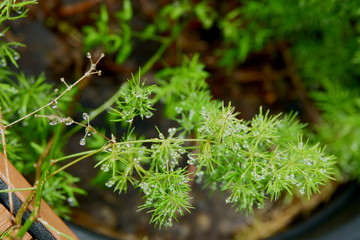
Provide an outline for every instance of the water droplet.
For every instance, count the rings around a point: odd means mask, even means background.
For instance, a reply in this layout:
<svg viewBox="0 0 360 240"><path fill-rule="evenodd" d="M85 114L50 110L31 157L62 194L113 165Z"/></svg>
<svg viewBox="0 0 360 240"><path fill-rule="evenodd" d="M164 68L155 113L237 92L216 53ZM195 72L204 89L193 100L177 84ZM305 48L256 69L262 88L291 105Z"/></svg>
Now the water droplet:
<svg viewBox="0 0 360 240"><path fill-rule="evenodd" d="M55 120L52 120L48 123L53 126L57 124L58 123L57 119L53 119Z"/></svg>
<svg viewBox="0 0 360 240"><path fill-rule="evenodd" d="M147 195L151 194L151 189L147 183L143 182L139 184L140 188L142 189L146 196Z"/></svg>
<svg viewBox="0 0 360 240"><path fill-rule="evenodd" d="M298 149L301 149L299 150L303 149L303 143L301 142L299 142L298 147Z"/></svg>
<svg viewBox="0 0 360 240"><path fill-rule="evenodd" d="M310 166L314 164L313 163L311 159L304 159L304 164L305 164Z"/></svg>
<svg viewBox="0 0 360 240"><path fill-rule="evenodd" d="M75 202L73 198L69 197L67 200L69 204L71 207L75 207Z"/></svg>
<svg viewBox="0 0 360 240"><path fill-rule="evenodd" d="M243 146L244 148L249 149L250 147L247 141L245 139Z"/></svg>
<svg viewBox="0 0 360 240"><path fill-rule="evenodd" d="M111 180L110 180L106 182L105 185L105 186L110 188L111 187L115 184L115 182Z"/></svg>
<svg viewBox="0 0 360 240"><path fill-rule="evenodd" d="M24 13L24 8L23 7L19 7L19 8L14 9L16 13L20 15Z"/></svg>
<svg viewBox="0 0 360 240"><path fill-rule="evenodd" d="M169 128L168 131L169 135L172 136L176 133L176 128Z"/></svg>
<svg viewBox="0 0 360 240"><path fill-rule="evenodd" d="M82 138L79 143L82 147L83 146L86 144L86 139L84 138Z"/></svg>
<svg viewBox="0 0 360 240"><path fill-rule="evenodd" d="M145 118L150 118L154 115L151 113L149 113L145 115Z"/></svg>
<svg viewBox="0 0 360 240"><path fill-rule="evenodd" d="M54 100L51 105L51 108L55 109L59 106L56 105L58 104L56 100Z"/></svg>
<svg viewBox="0 0 360 240"><path fill-rule="evenodd" d="M14 58L15 60L19 60L20 59L20 55L18 53L14 53Z"/></svg>
<svg viewBox="0 0 360 240"><path fill-rule="evenodd" d="M89 115L87 113L83 113L82 116L84 120L89 120Z"/></svg>
<svg viewBox="0 0 360 240"><path fill-rule="evenodd" d="M104 172L108 172L110 167L108 164L104 164L101 166L101 170Z"/></svg>
<svg viewBox="0 0 360 240"><path fill-rule="evenodd" d="M192 153L191 153L189 154L188 155L188 159L187 163L191 165L194 165L196 162L196 155Z"/></svg>
<svg viewBox="0 0 360 240"><path fill-rule="evenodd" d="M179 115L183 110L183 108L178 106L176 108L175 106L175 110Z"/></svg>
<svg viewBox="0 0 360 240"><path fill-rule="evenodd" d="M168 220L164 225L168 227L171 227L173 225L172 218L169 218Z"/></svg>
<svg viewBox="0 0 360 240"><path fill-rule="evenodd" d="M0 64L2 67L6 67L7 65L7 63L5 59L3 58L0 63Z"/></svg>
<svg viewBox="0 0 360 240"><path fill-rule="evenodd" d="M69 126L69 125L73 124L74 120L73 122L73 118L72 120L69 116L67 119L66 117L65 124L65 125Z"/></svg>
<svg viewBox="0 0 360 240"><path fill-rule="evenodd" d="M140 164L140 161L143 159L140 157L136 158L134 158L134 162L137 164Z"/></svg>
<svg viewBox="0 0 360 240"><path fill-rule="evenodd" d="M202 180L204 173L205 172L201 171L199 172L198 172L195 174L196 178L195 182L197 183L201 183L202 181Z"/></svg>

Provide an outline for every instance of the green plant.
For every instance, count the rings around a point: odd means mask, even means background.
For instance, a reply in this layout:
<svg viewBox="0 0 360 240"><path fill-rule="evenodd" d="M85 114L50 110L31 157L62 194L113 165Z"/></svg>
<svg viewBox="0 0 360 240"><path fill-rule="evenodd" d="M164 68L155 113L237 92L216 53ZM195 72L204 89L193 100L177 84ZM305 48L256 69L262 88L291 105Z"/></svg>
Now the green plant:
<svg viewBox="0 0 360 240"><path fill-rule="evenodd" d="M137 75L121 88L121 93L116 106L111 112L113 120L128 125L128 131L117 141L114 135L100 148L78 154L79 158L72 161L77 162L101 152L101 158L97 165L105 172L109 172L111 177L105 184L109 187L114 187L114 191L125 192L130 184L144 192L145 203L138 208L152 213L151 221L160 226L170 226L175 218L191 208L189 201L190 181L188 169L183 164L183 155L189 164L196 166L196 182L204 181L206 185L230 192L226 202L234 204L238 210L252 211L254 205L261 206L266 198L277 199L285 189L291 194L295 192L309 196L318 190L319 184L325 183L332 173L333 158L324 155L323 149L316 145L310 145L294 132L300 133L301 126L291 117L280 119L279 116L271 117L260 110L259 115L249 122L238 119L233 107L211 99L210 94L204 81L207 74L202 70L197 60L193 59L177 69L168 70L171 74L159 74L170 78L171 83L163 86L144 86ZM163 99L168 108L176 109L179 116L179 128L169 128L167 134L160 132L158 138L146 139L138 138L132 125L133 119L138 116L142 118L151 117L154 103L149 97L152 90L159 93L155 99ZM198 81L179 90L176 86L176 80L187 78L179 78L178 71L182 71ZM161 97L165 91L175 98L183 96L184 100L193 95L192 102L183 101L179 111L179 102ZM87 132L95 132L94 128L88 123L85 128ZM72 162L49 175L54 175L74 163ZM194 138L187 138L190 129ZM82 138L79 145L84 145L86 138ZM84 118L88 121L88 116L84 113ZM67 159L64 157L54 162ZM194 95L194 86L197 90ZM198 108L193 103L199 104Z"/></svg>
<svg viewBox="0 0 360 240"><path fill-rule="evenodd" d="M0 70L0 87L1 85L0 100L1 123L5 130L6 126L15 125L6 130L3 137L8 139L7 145L12 146L6 149L6 153L19 171L26 175L32 174L35 170L34 166L37 162L40 166L36 173L39 178L42 162L47 158L63 155L60 147L64 145L59 137L61 130L60 128L54 130L45 119L34 120L23 116L32 115L33 111L42 108L37 114L44 114L48 112L59 114L57 102L53 100L56 96L56 91L53 90L53 85L45 82L45 75L42 74L37 77L27 76L23 73L12 70L7 62L8 59L17 68L19 67L17 63L20 55L13 47L25 45L17 42L8 43L0 41L0 61L4 64ZM44 198L53 205L56 212L64 216L69 212L68 199L72 199L75 192L85 194L85 192L74 185L79 179L75 178L64 172L53 178L51 181L63 183L57 187L61 191L48 191ZM36 3L36 1L29 1L18 3L15 1L4 1L1 5L1 16L0 24L7 20L14 20L25 17L27 12L26 5ZM59 104L59 108L65 109L69 102L65 97L63 102ZM51 107L46 112L43 108L50 103ZM0 149L4 152L5 143L0 145ZM15 124L18 120L22 120L20 124ZM3 31L4 37L8 28ZM77 205L76 198L73 205Z"/></svg>
<svg viewBox="0 0 360 240"><path fill-rule="evenodd" d="M25 17L28 10L24 7L30 4L34 4L38 1L34 0L30 1L17 2L13 0L4 0L0 5L0 26L2 26L3 22L7 20L14 20L19 19ZM16 62L20 56L18 52L14 49L15 47L24 46L24 45L18 42L5 42L0 39L0 65L2 68L7 66L7 61L10 60L12 64L18 67L17 62ZM4 37L8 30L6 27L5 29L1 29L0 38ZM6 72L1 73L6 75Z"/></svg>
<svg viewBox="0 0 360 240"><path fill-rule="evenodd" d="M359 14L360 4L356 1L333 1L329 2L317 1L265 1L248 1L228 13L222 23L226 48L219 52L223 55L219 63L231 67L244 61L250 52L257 51L265 46L278 43L288 45L289 50L296 62L292 63L299 69L298 73L311 96L321 111L323 120L320 125L316 127L317 138L321 137L322 141L327 143L327 151L337 156L340 169L339 179L359 179L359 150L356 135L359 126L358 115L358 94L359 86L356 79L360 76L358 59L359 47ZM242 31L236 31L239 27Z"/></svg>
<svg viewBox="0 0 360 240"><path fill-rule="evenodd" d="M106 54L116 53L116 63L122 63L128 58L131 53L132 49L131 37L132 31L130 27L128 22L132 17L132 9L131 5L130 0L124 0L123 3L123 10L117 12L115 16L119 23L119 28L114 31L110 24L109 14L107 10L105 5L101 5L99 14L96 18L96 26L85 26L83 30L86 35L84 39L84 45L85 51L89 51L94 48L98 46L103 46Z"/></svg>
<svg viewBox="0 0 360 240"><path fill-rule="evenodd" d="M189 22L197 20L205 30L216 27L222 30L222 48L213 51L221 56L218 62L219 66L225 66L230 70L245 60L251 52L261 50L266 44L286 39L294 45L294 52L299 60L301 72L306 80L315 76L314 61L308 61L312 48L304 53L305 44L316 47L320 45L315 35L320 33L328 44L348 43L340 37L345 33L329 29L341 23L335 18L330 18L338 5L345 6L352 14L341 14L348 24L356 12L351 9L352 3L342 5L337 1L323 11L320 1L302 2L279 1L246 1L224 15L216 10L212 1L180 1L167 5L159 11L159 16L141 32L133 31L129 23L133 16L131 2L123 1L122 9L114 14L119 26L112 26L112 17L104 4L100 8L100 12L95 18L95 26L83 27L85 52L101 45L106 53L115 54L116 63L123 63L130 55L132 48L132 36L145 40L156 40L161 44L146 64L105 103L91 112L82 114L82 120L77 120L66 113L79 83L86 77L102 74L96 69L99 60L95 62L89 52L90 68L83 76L71 85L62 79L63 85L53 92L52 86L44 82L44 74L36 78L15 73L7 67L1 68L0 117L0 130L2 141L2 150L7 158L14 161L18 168L28 175L34 170L37 183L34 193L37 200L42 196L63 214L68 212L65 202L77 206L76 193L86 194L73 184L80 180L64 172L67 168L94 155L98 161L96 165L107 177L105 185L121 193L126 191L130 185L143 193L144 203L138 208L152 214L151 222L160 227L168 227L182 215L191 210L190 193L192 181L203 184L211 190L220 189L227 196L226 201L237 209L252 212L255 207L262 208L267 199L276 200L284 193L310 197L312 193L319 191L319 187L335 175L335 159L318 142L316 138L306 139L305 125L298 122L294 114L273 116L260 108L259 113L248 121L242 120L240 115L231 104L213 99L206 78L210 77L198 54L183 58L182 63L174 67L166 66L156 73L156 85L146 85L142 77L182 33ZM146 120L155 114L155 104L162 104L165 108L164 114L177 124L167 130L154 126L158 132L158 137L148 138L137 131L134 119ZM334 105L324 93L334 94L335 89L324 80L334 62L329 60L323 70L319 86L327 91L313 94L326 112ZM123 135L102 131L91 125L91 120L108 108L113 129L123 127L127 129ZM343 158L344 146L339 142L332 146L328 134L333 133L335 122L330 121L335 116L323 114L328 121L318 133L325 142L329 142L331 152ZM69 136L82 129L85 134L78 143L91 149L66 156L61 150ZM0 47L3 59L8 59L16 67L17 52L10 47L20 43L3 43ZM9 11L19 6L15 1L5 1L1 17L6 16L6 20L13 20ZM341 129L337 133L346 135L355 144L356 128ZM347 174L351 174L352 160L354 155L350 155L343 166ZM358 101L349 101L347 108L352 114L358 109ZM341 121L355 126L359 119L346 116ZM310 39L299 39L304 28L310 32ZM21 237L32 221L23 225L16 236ZM344 92L336 102L344 102L350 94ZM312 18L312 22L302 21L318 11L323 13ZM302 14L294 15L294 7L298 3ZM27 158L36 159L36 169L32 168L34 161L24 162ZM336 32L337 40L332 39L332 30ZM329 17L331 24L323 23L324 19ZM346 31L351 32L352 25L346 25ZM36 1L22 2L21 7ZM293 36L294 28L298 31L297 37ZM69 129L63 126L77 125ZM190 170L190 165L195 167L194 171ZM355 153L358 145L353 145ZM355 75L357 70L350 68Z"/></svg>

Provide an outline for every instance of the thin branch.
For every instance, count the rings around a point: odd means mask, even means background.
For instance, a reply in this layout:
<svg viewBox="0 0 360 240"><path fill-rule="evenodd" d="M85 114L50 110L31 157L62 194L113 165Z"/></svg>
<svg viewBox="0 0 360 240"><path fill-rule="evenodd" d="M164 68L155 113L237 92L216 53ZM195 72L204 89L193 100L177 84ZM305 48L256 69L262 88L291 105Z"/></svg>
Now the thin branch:
<svg viewBox="0 0 360 240"><path fill-rule="evenodd" d="M48 177L49 178L64 170L73 165L93 155L104 150L105 148L106 147L101 147L103 148L98 149L87 154L74 160L58 169L51 173Z"/></svg>
<svg viewBox="0 0 360 240"><path fill-rule="evenodd" d="M35 185L36 185L36 190L34 191L35 195L34 197L35 197L34 201L33 210L30 216L29 217L22 226L16 233L16 237L22 239L22 238L26 233L32 225L37 219L39 215L41 201L42 197L42 193L45 182L46 181L48 172L47 171L43 173L43 174L39 180Z"/></svg>
<svg viewBox="0 0 360 240"><path fill-rule="evenodd" d="M90 69L80 78L74 83L73 84L68 86L61 94L52 100L47 104L20 118L12 122L5 126L6 128L11 126L33 115L47 107L51 106L52 105L57 104L58 100L64 95L71 90L72 90L72 88L81 82L81 81L90 76L93 75L98 74L96 75L101 75L101 71L96 70L96 66L100 60L104 57L104 54L102 54L98 60L94 63L91 58L91 55L88 55L89 59L90 57L91 64Z"/></svg>
<svg viewBox="0 0 360 240"><path fill-rule="evenodd" d="M35 189L31 191L30 195L27 198L23 203L17 213L15 219L15 225L17 226L21 226L22 220L24 214L28 208L30 204L30 203L34 198L36 194L37 184L37 183L33 185Z"/></svg>
<svg viewBox="0 0 360 240"><path fill-rule="evenodd" d="M46 157L50 151L51 148L55 140L55 135L53 135L50 140L47 144L45 150L44 150L35 164L36 171L35 176L35 182L39 180L41 175L41 171L42 165Z"/></svg>
<svg viewBox="0 0 360 240"><path fill-rule="evenodd" d="M25 191L35 190L37 188L33 187L28 187L30 188L22 188L12 189L0 190L0 193L14 192Z"/></svg>
<svg viewBox="0 0 360 240"><path fill-rule="evenodd" d="M101 133L99 132L89 124L89 120L87 120L88 122L86 125L80 122L74 121L73 119L69 118L64 118L54 115L35 115L35 117L40 117L47 118L50 120L56 120L60 123L66 122L67 120L71 120L71 123L73 123L82 127L85 128L86 133L85 136L90 132L94 133L100 136L110 142L113 140L107 137Z"/></svg>
<svg viewBox="0 0 360 240"><path fill-rule="evenodd" d="M40 217L36 219L46 227L49 229L50 229L54 232L60 236L70 240L75 240L75 239L68 235L64 233L63 233L49 224L49 223Z"/></svg>
<svg viewBox="0 0 360 240"><path fill-rule="evenodd" d="M3 148L5 171L6 177L8 181L10 178L8 163L7 150L6 140L5 136L5 132L7 127L3 125L3 118L1 106L0 107L0 132ZM14 210L13 204L13 200L11 191L11 184L8 184L8 191L9 189L8 195L10 211L11 215L12 214Z"/></svg>

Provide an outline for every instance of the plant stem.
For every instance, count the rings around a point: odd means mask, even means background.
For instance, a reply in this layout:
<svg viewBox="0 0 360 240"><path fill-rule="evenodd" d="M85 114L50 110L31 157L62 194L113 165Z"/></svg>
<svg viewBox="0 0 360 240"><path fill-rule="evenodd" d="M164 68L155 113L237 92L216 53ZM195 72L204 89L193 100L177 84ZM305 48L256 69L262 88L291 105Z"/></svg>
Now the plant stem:
<svg viewBox="0 0 360 240"><path fill-rule="evenodd" d="M142 68L140 74L141 75L143 75L148 72L151 68L160 58L168 48L173 41L177 38L183 29L184 28L184 24L183 24L178 27L175 27L172 32L171 36L165 41L155 53L146 63Z"/></svg>
<svg viewBox="0 0 360 240"><path fill-rule="evenodd" d="M41 223L46 227L49 229L50 229L62 237L66 238L70 240L76 240L70 236L69 236L66 234L61 232L52 226L50 224L40 217L37 220Z"/></svg>
<svg viewBox="0 0 360 240"><path fill-rule="evenodd" d="M115 144L120 145L121 145L137 143L154 143L167 141L170 139L165 139L154 138L150 139L136 140L130 141L118 142ZM172 142L207 142L210 140L206 139L191 139L193 138L185 139L180 139L174 138L173 137ZM211 141L210 141L212 143L216 143Z"/></svg>
<svg viewBox="0 0 360 240"><path fill-rule="evenodd" d="M108 145L106 145L101 148L100 149L78 153L64 157L54 160L52 161L55 162L59 162L63 160L65 160L69 158L74 157L81 155L83 155L60 168L50 174L49 177L53 176L71 166L91 156L108 148ZM152 139L146 139L142 140L126 141L122 142L112 143L110 144L122 145L138 143L152 143L161 142L169 140L169 139L161 139L156 138ZM171 139L174 142L209 142L209 140L203 139L179 139L173 138L175 139Z"/></svg>
<svg viewBox="0 0 360 240"><path fill-rule="evenodd" d="M22 204L16 215L15 219L15 223L17 226L21 226L22 219L24 214L29 206L30 203L33 199L36 193L34 189L27 198ZM37 188L34 185L35 189Z"/></svg>
<svg viewBox="0 0 360 240"><path fill-rule="evenodd" d="M91 152L90 153L78 158L63 166L50 174L49 177L53 176L69 167L89 157L95 154L104 150L106 148L104 147L101 148Z"/></svg>
<svg viewBox="0 0 360 240"><path fill-rule="evenodd" d="M97 150L89 150L91 151L86 151L72 154L70 155L66 155L66 156L55 159L54 159L51 161L55 163L60 162L66 160L70 158L72 158L80 156L89 154L95 152L99 151Z"/></svg>
<svg viewBox="0 0 360 240"><path fill-rule="evenodd" d="M24 224L23 225L18 231L16 235L17 238L22 239L22 238L26 233L34 222L38 217L39 212L40 208L40 205L42 197L42 193L43 187L47 178L47 171L45 171L42 175L38 182L35 192L35 198L33 210L31 214Z"/></svg>
<svg viewBox="0 0 360 240"><path fill-rule="evenodd" d="M143 36L142 32L136 31L132 31L132 36L142 39L151 40L161 42L166 41L166 38L161 36Z"/></svg>
<svg viewBox="0 0 360 240"><path fill-rule="evenodd" d="M49 153L54 143L54 142L56 135L54 134L48 142L45 149L41 155L40 156L35 165L36 166L35 181L39 180L40 179L42 166L46 157Z"/></svg>
<svg viewBox="0 0 360 240"><path fill-rule="evenodd" d="M7 126L4 126L3 124L3 120L2 109L0 105L0 128L1 142L3 147L3 151L5 164L4 163L5 169L6 179L10 180L10 175L8 166L7 147L6 142L5 133ZM8 192L9 206L9 210L12 215L13 212L13 200L11 192L10 191ZM9 183L8 187L8 191L9 190L11 190L10 185Z"/></svg>
<svg viewBox="0 0 360 240"><path fill-rule="evenodd" d="M23 191L35 190L37 188L35 187L32 187L28 188L24 188L12 189L0 190L0 193L14 192Z"/></svg>

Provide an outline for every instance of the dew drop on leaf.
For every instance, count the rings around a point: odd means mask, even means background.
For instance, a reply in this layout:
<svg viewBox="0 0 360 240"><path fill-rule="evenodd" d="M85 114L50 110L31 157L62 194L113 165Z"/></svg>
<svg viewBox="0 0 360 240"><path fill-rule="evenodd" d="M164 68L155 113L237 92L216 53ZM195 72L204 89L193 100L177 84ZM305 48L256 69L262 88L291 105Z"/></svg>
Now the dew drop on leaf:
<svg viewBox="0 0 360 240"><path fill-rule="evenodd" d="M5 59L4 58L0 61L0 64L2 67L6 67L7 65L7 63Z"/></svg>
<svg viewBox="0 0 360 240"><path fill-rule="evenodd" d="M168 131L169 135L172 136L176 133L176 128L169 128Z"/></svg>
<svg viewBox="0 0 360 240"><path fill-rule="evenodd" d="M15 60L19 60L20 58L20 56L17 52L15 55L14 53L14 58Z"/></svg>
<svg viewBox="0 0 360 240"><path fill-rule="evenodd" d="M101 170L104 172L108 172L110 167L108 164L104 164L101 166Z"/></svg>
<svg viewBox="0 0 360 240"><path fill-rule="evenodd" d="M69 197L67 200L70 206L73 207L75 206L75 202L73 198Z"/></svg>

